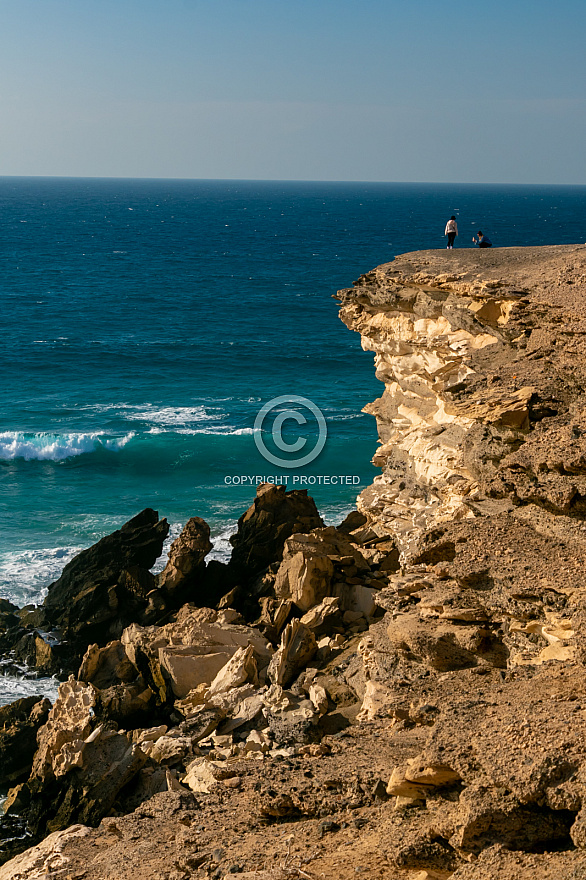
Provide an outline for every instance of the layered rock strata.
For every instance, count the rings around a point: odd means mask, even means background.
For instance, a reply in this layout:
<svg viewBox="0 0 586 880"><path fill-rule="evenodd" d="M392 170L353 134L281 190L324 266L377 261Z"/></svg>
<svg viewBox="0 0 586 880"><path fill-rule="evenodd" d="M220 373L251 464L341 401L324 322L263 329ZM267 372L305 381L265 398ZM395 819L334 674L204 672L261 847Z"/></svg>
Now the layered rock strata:
<svg viewBox="0 0 586 880"><path fill-rule="evenodd" d="M586 247L580 246L497 250L486 252L460 251L447 256L434 251L403 255L361 277L352 289L340 291L342 321L361 335L363 348L375 353L376 376L386 385L382 397L364 409L376 417L381 444L373 460L384 472L359 498L359 507L372 521L397 537L406 556L424 529L480 515L523 509L525 519L532 516L531 508L573 518L583 515L586 480L582 386L584 379L583 345L586 322L583 299L586 287Z"/></svg>

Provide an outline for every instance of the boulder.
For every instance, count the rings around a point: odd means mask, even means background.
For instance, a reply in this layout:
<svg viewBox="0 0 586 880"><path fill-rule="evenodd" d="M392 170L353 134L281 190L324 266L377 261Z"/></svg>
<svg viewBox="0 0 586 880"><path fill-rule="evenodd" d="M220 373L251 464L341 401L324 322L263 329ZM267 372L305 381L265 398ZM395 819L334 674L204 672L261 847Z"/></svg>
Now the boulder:
<svg viewBox="0 0 586 880"><path fill-rule="evenodd" d="M332 527L314 529L310 534L295 534L286 540L282 561L277 572L274 589L278 598L291 599L302 612L306 612L329 596L339 596L341 611L361 610L370 615L374 612L373 591L365 587L357 575L369 573L369 565L360 552L343 533Z"/></svg>
<svg viewBox="0 0 586 880"><path fill-rule="evenodd" d="M313 632L298 619L294 619L291 623L286 626L281 638L279 647L271 659L267 674L273 684L286 687L294 680L297 674L301 671L317 652L317 643Z"/></svg>
<svg viewBox="0 0 586 880"><path fill-rule="evenodd" d="M337 528L337 530L345 534L349 535L356 530L366 525L367 521L367 517L362 513L356 510L351 510L341 524Z"/></svg>
<svg viewBox="0 0 586 880"><path fill-rule="evenodd" d="M136 744L131 743L125 735L100 726L81 743L72 743L69 749L65 746L62 750L58 776L53 779L31 776L28 785L31 795L31 803L27 816L28 824L34 837L50 831L62 829L76 822L95 825L110 811L119 793L144 765L147 757Z"/></svg>
<svg viewBox="0 0 586 880"><path fill-rule="evenodd" d="M238 531L230 540L233 547L230 563L230 567L234 573L245 581L249 581L260 574L272 563L281 561L285 540L294 533L306 533L323 525L313 499L307 495L307 490L296 490L287 492L285 486L265 483L259 486L253 504L238 521Z"/></svg>
<svg viewBox="0 0 586 880"><path fill-rule="evenodd" d="M34 630L22 634L22 630L18 630L18 639L12 647L12 655L15 660L37 670L45 675L52 675L60 672L63 665L62 659L67 659L67 652L62 645L58 644L57 639L47 633Z"/></svg>
<svg viewBox="0 0 586 880"><path fill-rule="evenodd" d="M258 674L253 645L239 648L217 674L210 686L206 696L210 697L232 690L248 682L258 685Z"/></svg>
<svg viewBox="0 0 586 880"><path fill-rule="evenodd" d="M105 647L101 648L95 643L89 646L82 660L77 676L77 680L93 684L96 688L103 689L123 683L128 683L136 679L137 671L131 662L121 641L116 640L108 643Z"/></svg>
<svg viewBox="0 0 586 880"><path fill-rule="evenodd" d="M134 623L123 632L122 639L127 655L135 667L144 677L161 702L170 702L175 699L182 699L199 686L209 687L227 662L237 653L238 649L252 647L257 669L261 677L268 664L274 650L258 629L245 625L230 622L232 618L239 619L237 613L228 611L218 613L212 609L185 605L178 613L174 622L161 626L143 627Z"/></svg>
<svg viewBox="0 0 586 880"><path fill-rule="evenodd" d="M96 707L96 713L100 720L111 721L127 729L132 729L138 724L142 725L151 721L156 702L154 693L145 683L141 675L138 680L130 684L120 684L99 691Z"/></svg>
<svg viewBox="0 0 586 880"><path fill-rule="evenodd" d="M97 692L93 685L76 681L72 675L68 680L60 685L57 698L48 716L46 724L38 731L38 749L35 755L32 769L31 778L48 779L64 775L70 768L78 763L78 755L83 749L84 742L92 733L95 723L95 707L97 699Z"/></svg>
<svg viewBox="0 0 586 880"><path fill-rule="evenodd" d="M209 793L219 781L230 776L230 771L227 771L224 763L210 760L204 757L200 757L195 759L187 768L186 774L181 782L195 793Z"/></svg>
<svg viewBox="0 0 586 880"><path fill-rule="evenodd" d="M38 749L34 759L31 774L26 785L29 804L26 813L26 821L34 842L49 832L65 828L73 823L96 824L111 808L119 792L146 762L146 755L124 735L97 721L95 709L98 693L93 685L75 681L72 677L60 686L58 695L45 724L38 732Z"/></svg>
<svg viewBox="0 0 586 880"><path fill-rule="evenodd" d="M147 748L141 743L142 750L156 763L171 766L178 764L187 757L193 754L193 750L191 738L187 736L179 736L163 735Z"/></svg>
<svg viewBox="0 0 586 880"><path fill-rule="evenodd" d="M322 602L308 610L301 618L301 622L311 630L317 638L326 635L330 635L335 631L342 631L344 628L344 623L339 605L340 601L338 597L326 597Z"/></svg>
<svg viewBox="0 0 586 880"><path fill-rule="evenodd" d="M210 541L210 528L204 520L198 517L192 517L186 524L178 538L172 543L169 553L167 564L163 570L156 578L156 587L173 599L185 601L196 600L197 593L205 570L205 557L213 547Z"/></svg>

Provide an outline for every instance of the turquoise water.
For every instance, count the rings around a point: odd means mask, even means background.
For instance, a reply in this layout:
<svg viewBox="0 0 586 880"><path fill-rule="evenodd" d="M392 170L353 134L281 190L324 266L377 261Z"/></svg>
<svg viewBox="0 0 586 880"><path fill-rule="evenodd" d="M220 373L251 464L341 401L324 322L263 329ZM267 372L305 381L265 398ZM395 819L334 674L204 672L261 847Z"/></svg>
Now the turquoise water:
<svg viewBox="0 0 586 880"><path fill-rule="evenodd" d="M190 515L204 516L211 524L218 557L226 553L228 534L255 494L250 485L234 485L234 477L278 477L323 479L310 489L328 522L338 522L352 505L356 494L378 473L369 462L376 447L375 422L360 409L383 390L374 377L372 357L338 319L332 294L375 266L405 251L445 246L443 234L446 218L456 213L461 233L456 245L470 247L472 233L481 226L497 245L572 243L585 239L586 187L489 187L420 185L0 178L2 249L0 332L0 520L0 595L20 603L37 601L70 557L148 505L170 520L173 536ZM328 436L321 454L304 468L273 466L257 451L254 419L262 405L283 394L306 397L324 412ZM307 411L308 423L285 422L284 440L292 444L299 435L309 449L317 438L317 424ZM344 476L347 484L324 485L323 477ZM266 443L276 453L269 427L263 424Z"/></svg>

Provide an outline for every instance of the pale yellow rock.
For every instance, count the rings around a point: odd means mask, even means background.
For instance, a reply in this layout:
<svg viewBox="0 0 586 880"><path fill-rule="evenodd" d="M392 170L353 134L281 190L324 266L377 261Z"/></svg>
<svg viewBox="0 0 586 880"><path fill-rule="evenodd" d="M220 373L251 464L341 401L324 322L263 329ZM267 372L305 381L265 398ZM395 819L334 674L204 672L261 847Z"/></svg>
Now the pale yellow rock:
<svg viewBox="0 0 586 880"><path fill-rule="evenodd" d="M287 686L295 676L311 659L317 651L317 645L313 632L298 619L294 619L285 628L282 634L279 647L270 662L267 675L273 684Z"/></svg>
<svg viewBox="0 0 586 880"><path fill-rule="evenodd" d="M173 693L179 699L186 697L188 693L202 684L209 685L235 653L237 649L230 646L221 651L207 653L205 646L173 646L159 649L158 660L168 674L171 681Z"/></svg>
<svg viewBox="0 0 586 880"><path fill-rule="evenodd" d="M222 763L204 758L196 758L187 768L186 774L180 781L195 793L209 793L219 780L225 778L226 768Z"/></svg>
<svg viewBox="0 0 586 880"><path fill-rule="evenodd" d="M319 685L312 684L309 688L309 697L312 703L319 714L325 714L328 710L329 706L329 702L327 694L324 688Z"/></svg>
<svg viewBox="0 0 586 880"><path fill-rule="evenodd" d="M347 537L331 527L314 530L307 534L295 534L286 540L282 561L279 567L275 582L275 592L277 597L292 600L301 611L306 612L323 601L326 597L334 595L331 591L334 568L333 559L347 557L359 571L368 571L368 564L357 548ZM340 606L341 610L352 610L341 596Z"/></svg>
<svg viewBox="0 0 586 880"><path fill-rule="evenodd" d="M208 699L218 694L227 692L248 682L258 686L258 674L253 645L239 648L225 665L221 668L212 682L207 693Z"/></svg>
<svg viewBox="0 0 586 880"><path fill-rule="evenodd" d="M46 837L40 844L27 850L9 861L0 868L0 880L40 880L51 877L64 876L70 860L63 854L63 850L68 841L89 835L93 830L83 825L73 825L64 830L54 832Z"/></svg>
<svg viewBox="0 0 586 880"><path fill-rule="evenodd" d="M417 800L426 798L429 793L432 789L430 785L419 784L407 779L403 768L395 768L392 773L389 781L387 785L387 794L391 796L404 797Z"/></svg>
<svg viewBox="0 0 586 880"><path fill-rule="evenodd" d="M332 562L327 556L306 557L302 552L298 552L291 558L283 561L279 569L275 583L275 591L277 596L290 598L301 611L305 612L318 603L328 594L334 569Z"/></svg>
<svg viewBox="0 0 586 880"><path fill-rule="evenodd" d="M250 732L244 744L244 752L247 753L257 752L264 753L268 752L272 744L270 737L265 732L255 730Z"/></svg>
<svg viewBox="0 0 586 880"><path fill-rule="evenodd" d="M173 737L164 735L157 739L150 748L148 753L150 758L157 763L162 764L173 764L177 763L191 753L192 747L191 739L188 737Z"/></svg>
<svg viewBox="0 0 586 880"><path fill-rule="evenodd" d="M68 680L60 685L57 698L49 714L47 722L38 732L38 749L35 755L31 776L44 778L62 775L72 766L81 766L84 742L91 734L95 720L94 708L97 698L97 692L93 685L78 682L71 676Z"/></svg>
<svg viewBox="0 0 586 880"><path fill-rule="evenodd" d="M167 733L168 727L164 724L156 727L133 730L130 736L131 742L140 743L154 742Z"/></svg>
<svg viewBox="0 0 586 880"><path fill-rule="evenodd" d="M336 613L339 609L339 605L340 601L338 597L329 596L323 599L322 602L309 609L301 618L302 623L311 629L315 629L323 624L327 617Z"/></svg>
<svg viewBox="0 0 586 880"><path fill-rule="evenodd" d="M461 778L458 773L448 766L443 764L422 765L417 757L409 762L405 771L406 779L412 782L430 786L440 787L453 784L461 780Z"/></svg>
<svg viewBox="0 0 586 880"><path fill-rule="evenodd" d="M570 662L576 659L576 645L565 644L574 637L575 633L570 620L559 618L549 613L547 621L531 621L524 623L514 620L510 625L510 632L537 634L549 644L536 654L523 651L512 652L509 662L512 666L533 665L541 665L549 661Z"/></svg>
<svg viewBox="0 0 586 880"><path fill-rule="evenodd" d="M487 423L506 430L527 431L529 403L535 389L528 387L512 390L485 387L481 395L465 397L461 402L445 393L474 377L469 358L476 352L498 344L500 328L510 321L517 302L516 298L493 294L504 285L499 279L445 280L449 273L418 273L408 276L388 274L387 266L374 271L374 285L402 290L406 284L412 293L437 289L458 292L460 310L475 314L473 323L463 315L459 325L457 309L453 319L442 313L426 316L416 315L409 306L401 310L401 302L380 308L375 304L349 302L341 308L340 317L351 329L360 333L363 349L375 352L376 375L386 387L381 398L364 409L376 417L382 442L372 462L384 471L358 499L358 509L368 515L370 521L389 529L405 559L421 532L435 524L473 516L467 502L475 497L478 487L464 460L464 439L477 423ZM406 485L397 477L398 469L392 462L399 462L417 487Z"/></svg>
<svg viewBox="0 0 586 880"><path fill-rule="evenodd" d="M371 721L388 715L390 706L394 701L395 693L393 689L381 682L372 680L368 680L366 684L364 696L357 718L359 722Z"/></svg>

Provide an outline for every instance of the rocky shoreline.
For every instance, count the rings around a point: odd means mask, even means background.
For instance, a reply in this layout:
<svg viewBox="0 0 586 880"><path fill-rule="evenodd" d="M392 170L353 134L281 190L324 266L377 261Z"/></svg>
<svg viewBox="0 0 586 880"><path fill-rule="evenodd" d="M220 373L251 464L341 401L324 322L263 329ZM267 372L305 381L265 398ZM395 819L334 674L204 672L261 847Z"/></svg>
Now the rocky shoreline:
<svg viewBox="0 0 586 880"><path fill-rule="evenodd" d="M368 877L473 880L586 876L586 685L584 681L586 590L586 246L408 253L366 275L340 294L341 318L374 356L384 394L366 409L376 417L381 443L374 460L382 472L343 524L326 528L307 492L264 484L237 526L230 563L208 562L210 528L196 516L187 523L160 575L150 573L169 528L154 510L146 510L70 562L39 608L0 604L0 651L6 658L63 678L56 703L30 697L0 709L0 784L11 787L2 824L3 852L0 880L52 877L122 880L139 872L148 880L243 876L266 880Z"/></svg>

